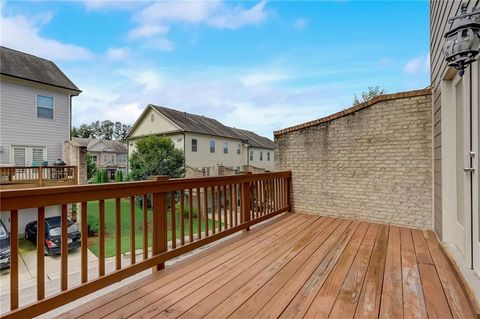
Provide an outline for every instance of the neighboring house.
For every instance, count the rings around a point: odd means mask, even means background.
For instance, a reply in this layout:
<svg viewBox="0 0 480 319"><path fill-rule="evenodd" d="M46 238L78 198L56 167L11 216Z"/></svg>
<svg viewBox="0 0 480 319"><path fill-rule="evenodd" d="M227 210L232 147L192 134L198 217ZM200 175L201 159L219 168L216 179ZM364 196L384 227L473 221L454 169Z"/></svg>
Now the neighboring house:
<svg viewBox="0 0 480 319"><path fill-rule="evenodd" d="M449 252L453 256L468 282L475 290L480 300L480 205L479 200L480 188L480 132L479 128L480 116L480 64L478 60L467 68L462 78L455 69L448 67L442 49L445 42L444 34L453 27L447 21L460 13L462 3L468 4L468 13L475 7L480 8L480 0L462 1L432 1L430 5L430 31L431 84L433 95L433 146L434 166L433 181L434 193L433 197L434 203L433 207L434 229L437 235L445 244ZM480 17L476 16L476 21L480 24Z"/></svg>
<svg viewBox="0 0 480 319"><path fill-rule="evenodd" d="M255 133L226 126L214 119L199 115L192 114L160 106L148 105L132 127L127 137L129 154L135 150L136 141L142 137L150 135L166 135L174 142L176 148L184 151L187 176L198 176L198 171L205 176L218 176L219 167L225 167L237 171L249 170L250 165L260 170L273 171L273 142L267 138L260 136Z"/></svg>
<svg viewBox="0 0 480 319"><path fill-rule="evenodd" d="M39 165L46 162L50 165L57 159L62 159L62 146L64 141L70 139L72 97L80 94L80 90L53 62L45 59L4 47L0 47L0 84L1 88L0 97L0 164L4 166L8 165L25 166Z"/></svg>
<svg viewBox="0 0 480 319"><path fill-rule="evenodd" d="M22 52L0 46L0 166L15 166L19 169L25 166L53 165L56 160L64 158L62 148L65 141L70 139L72 97L82 93L77 86L51 61ZM19 223L19 231L23 233L25 225L29 222L37 219L37 209L26 209L20 214ZM46 217L58 215L60 210L58 206L50 206L45 209ZM10 212L1 212L0 217L9 229L10 227Z"/></svg>
<svg viewBox="0 0 480 319"><path fill-rule="evenodd" d="M110 180L114 180L117 170L121 170L125 177L127 170L127 160L128 150L124 143L119 141L102 139L82 138L77 138L73 137L72 142L82 146L86 146L88 154L92 156L92 160L96 165L97 169L103 169L107 170Z"/></svg>

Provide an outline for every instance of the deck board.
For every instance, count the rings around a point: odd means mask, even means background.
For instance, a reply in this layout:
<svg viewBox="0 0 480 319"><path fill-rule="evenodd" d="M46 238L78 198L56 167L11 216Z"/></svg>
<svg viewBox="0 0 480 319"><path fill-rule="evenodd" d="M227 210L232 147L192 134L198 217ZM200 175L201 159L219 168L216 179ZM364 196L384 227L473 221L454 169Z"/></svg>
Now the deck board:
<svg viewBox="0 0 480 319"><path fill-rule="evenodd" d="M58 318L280 318L475 318L473 307L456 273L432 232L370 223L301 214L286 214L286 216L227 241L169 267L100 297L94 301L69 311Z"/></svg>

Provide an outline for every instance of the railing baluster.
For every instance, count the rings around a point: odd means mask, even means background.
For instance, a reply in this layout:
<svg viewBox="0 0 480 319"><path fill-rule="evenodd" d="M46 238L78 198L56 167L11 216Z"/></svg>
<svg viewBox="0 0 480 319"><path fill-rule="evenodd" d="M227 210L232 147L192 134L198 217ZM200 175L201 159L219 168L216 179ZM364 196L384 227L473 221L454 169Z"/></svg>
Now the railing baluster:
<svg viewBox="0 0 480 319"><path fill-rule="evenodd" d="M175 200L176 193L177 192L173 191L171 193L171 232L172 244L172 248L175 249L176 247L177 242L176 235L176 198Z"/></svg>
<svg viewBox="0 0 480 319"><path fill-rule="evenodd" d="M221 186L218 186L218 194L217 198L218 212L218 231L219 233L222 229L222 203L221 205L222 190Z"/></svg>
<svg viewBox="0 0 480 319"><path fill-rule="evenodd" d="M238 203L237 194L237 184L235 184L233 185L234 189L234 218L235 226L239 225L238 224Z"/></svg>
<svg viewBox="0 0 480 319"><path fill-rule="evenodd" d="M211 189L211 197L212 213L211 211L212 219L212 234L215 234L216 232L216 225L215 208L215 186L212 186Z"/></svg>
<svg viewBox="0 0 480 319"><path fill-rule="evenodd" d="M116 198L115 201L115 266L116 270L120 270L121 268L121 198Z"/></svg>
<svg viewBox="0 0 480 319"><path fill-rule="evenodd" d="M233 185L228 185L229 195L229 217L230 219L229 223L230 227L233 227L233 204L232 200L233 196L232 191L233 193Z"/></svg>
<svg viewBox="0 0 480 319"><path fill-rule="evenodd" d="M18 210L12 210L10 213L10 223L11 227L10 242L11 262L10 279L10 306L11 310L17 309L19 305L19 270L18 272L19 265L18 234Z"/></svg>
<svg viewBox="0 0 480 319"><path fill-rule="evenodd" d="M99 266L99 276L104 276L105 274L105 202L102 198L102 200L99 200L99 243L98 241L99 249L99 260L98 258Z"/></svg>
<svg viewBox="0 0 480 319"><path fill-rule="evenodd" d="M185 245L185 202L185 194L184 190L181 190L180 193L180 212L181 232L181 237L180 239L182 247L184 245Z"/></svg>
<svg viewBox="0 0 480 319"><path fill-rule="evenodd" d="M148 258L148 194L144 194L142 203L143 203L143 254L143 260L149 259Z"/></svg>
<svg viewBox="0 0 480 319"><path fill-rule="evenodd" d="M200 189L201 188L196 188L197 202L196 200L197 214L197 239L201 239L202 237L201 233L202 229L201 224L202 226L201 209L201 208Z"/></svg>
<svg viewBox="0 0 480 319"><path fill-rule="evenodd" d="M37 230L37 300L44 299L45 295L45 268L44 259L45 251L44 253L45 241L45 207L38 207Z"/></svg>
<svg viewBox="0 0 480 319"><path fill-rule="evenodd" d="M67 209L67 205L62 205L61 208L61 290L63 291L68 289L68 230Z"/></svg>
<svg viewBox="0 0 480 319"><path fill-rule="evenodd" d="M189 189L189 241L190 243L193 242L193 194L192 189Z"/></svg>
<svg viewBox="0 0 480 319"><path fill-rule="evenodd" d="M88 235L87 208L87 202L82 202L81 205L81 282L84 283L88 281L88 265L87 244Z"/></svg>
<svg viewBox="0 0 480 319"><path fill-rule="evenodd" d="M135 209L136 211L135 202L135 196L131 196L130 199L130 255L131 253L130 260L131 264L135 264L136 262L136 257L135 236L135 224L136 226L135 219Z"/></svg>
<svg viewBox="0 0 480 319"><path fill-rule="evenodd" d="M227 185L224 185L223 188L223 203L224 221L224 229L227 229L228 227L228 218L227 213L228 215L227 208Z"/></svg>
<svg viewBox="0 0 480 319"><path fill-rule="evenodd" d="M203 190L204 195L203 199L204 207L205 228L205 236L208 237L209 235L209 226L208 207L208 187L204 187Z"/></svg>

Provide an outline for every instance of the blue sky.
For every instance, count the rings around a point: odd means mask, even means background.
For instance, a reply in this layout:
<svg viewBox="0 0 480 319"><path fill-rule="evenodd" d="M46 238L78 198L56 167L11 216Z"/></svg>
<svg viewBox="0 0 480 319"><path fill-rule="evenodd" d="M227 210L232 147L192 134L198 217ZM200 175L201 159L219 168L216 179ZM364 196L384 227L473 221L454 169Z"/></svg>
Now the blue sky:
<svg viewBox="0 0 480 319"><path fill-rule="evenodd" d="M270 137L275 130L328 115L351 105L354 94L358 94L370 86L379 85L390 93L426 87L429 83L429 1L252 1L239 2L225 1L183 1L169 2L135 1L8 1L1 1L1 44L53 60L84 92L73 100L73 125L107 119L132 124L148 103L156 104L213 117L229 125L249 129Z"/></svg>

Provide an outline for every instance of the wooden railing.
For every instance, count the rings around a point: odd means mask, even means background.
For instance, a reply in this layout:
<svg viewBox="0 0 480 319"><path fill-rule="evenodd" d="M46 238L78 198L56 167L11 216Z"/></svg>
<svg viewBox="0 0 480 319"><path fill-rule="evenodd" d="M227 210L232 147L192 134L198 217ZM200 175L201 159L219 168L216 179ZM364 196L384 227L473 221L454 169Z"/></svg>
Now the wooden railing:
<svg viewBox="0 0 480 319"><path fill-rule="evenodd" d="M1 189L28 188L35 187L50 186L77 185L77 175L76 166L17 166L10 166L8 167L0 167L0 185Z"/></svg>
<svg viewBox="0 0 480 319"><path fill-rule="evenodd" d="M182 179L170 179L166 177L158 177L153 181L41 188L37 189L0 191L1 211L11 211L11 244L10 310L3 318L23 318L36 316L96 291L152 267L156 271L163 268L166 261L242 230L248 230L250 226L284 212L290 211L290 196L291 172L278 172L273 173ZM61 205L61 271L59 287L60 292L51 296L45 296L45 276L44 245L37 245L37 301L19 308L19 276L18 219L21 209L37 208L39 230L37 234L37 243L45 242L43 226L45 218L45 206ZM81 284L73 287L69 287L67 239L67 205L80 202L81 256ZM135 247L136 227L130 227L130 258L128 266L122 268L121 243L121 206L126 197L130 216L130 225L136 225L136 211L139 205L143 215L143 247ZM90 281L87 266L87 205L92 202L98 204L99 229L98 244L98 275ZM115 214L115 270L107 274L105 270L105 240L106 236L105 227L106 214ZM106 211L106 200L115 202L114 211ZM142 248L142 254L136 260L136 248ZM149 240L151 240L151 252L149 248Z"/></svg>

